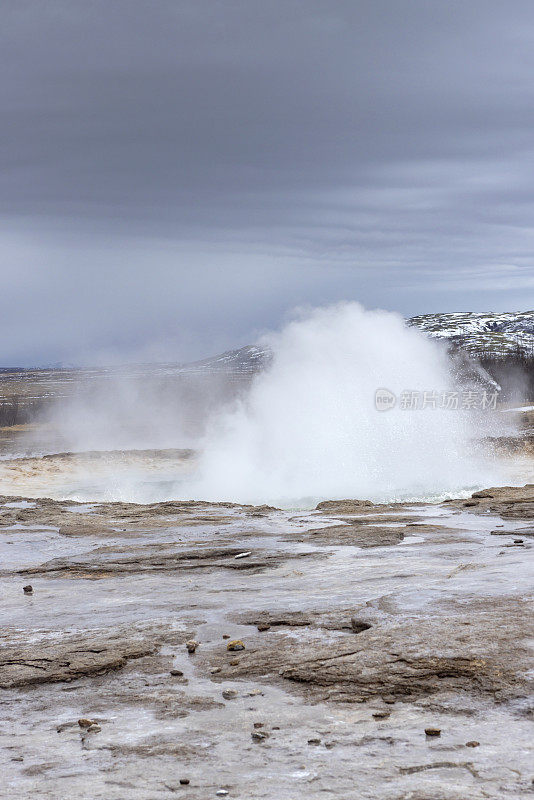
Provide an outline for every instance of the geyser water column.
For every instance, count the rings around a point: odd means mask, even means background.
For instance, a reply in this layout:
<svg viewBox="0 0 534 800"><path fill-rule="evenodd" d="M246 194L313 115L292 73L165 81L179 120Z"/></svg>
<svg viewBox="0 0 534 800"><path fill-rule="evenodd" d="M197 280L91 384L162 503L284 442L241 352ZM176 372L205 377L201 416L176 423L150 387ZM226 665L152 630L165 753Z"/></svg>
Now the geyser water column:
<svg viewBox="0 0 534 800"><path fill-rule="evenodd" d="M407 327L399 315L382 311L366 311L358 303L346 303L304 312L280 332L265 338L274 355L270 366L257 376L245 398L213 419L203 443L197 473L191 481L176 487L177 497L273 504L286 507L309 507L320 499L348 497L381 500L439 497L493 482L494 478L480 457L476 441L480 438L479 419L472 411L435 408L408 410L397 406L385 412L376 411L375 390L383 386L398 396L404 391L440 393L456 389L445 350L416 330Z"/></svg>

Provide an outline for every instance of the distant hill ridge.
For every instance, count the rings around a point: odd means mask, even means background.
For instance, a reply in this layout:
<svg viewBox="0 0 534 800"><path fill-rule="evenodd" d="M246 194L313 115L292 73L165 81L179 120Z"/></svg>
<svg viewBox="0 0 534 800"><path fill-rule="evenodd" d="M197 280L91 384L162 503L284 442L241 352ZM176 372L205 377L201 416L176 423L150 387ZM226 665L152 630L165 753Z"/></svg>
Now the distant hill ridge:
<svg viewBox="0 0 534 800"><path fill-rule="evenodd" d="M534 353L534 311L504 313L490 312L485 313L465 312L440 313L420 315L407 319L408 325L419 329L432 338L444 339L472 356L491 355L495 357L504 357L519 350L530 354ZM260 369L270 359L270 353L267 348L256 345L228 351L211 358L185 365L184 368L197 370L226 370L253 373Z"/></svg>
<svg viewBox="0 0 534 800"><path fill-rule="evenodd" d="M500 313L492 312L485 313L463 312L428 314L416 316L406 321L408 325L416 327L433 338L446 339L474 356L491 353L494 357L505 356L520 350L528 354L534 353L534 311Z"/></svg>
<svg viewBox="0 0 534 800"><path fill-rule="evenodd" d="M497 313L459 312L427 314L415 316L406 320L407 325L418 328L429 337L446 340L469 355L477 357L488 355L494 358L504 358L519 351L534 357L534 311L519 312ZM266 346L248 345L241 348L230 350L214 356L188 363L133 364L111 367L78 368L64 365L28 368L0 368L0 375L7 381L38 375L40 380L56 379L57 373L61 374L67 383L82 374L89 377L118 374L166 374L226 372L238 375L251 375L259 371L271 359L271 352Z"/></svg>

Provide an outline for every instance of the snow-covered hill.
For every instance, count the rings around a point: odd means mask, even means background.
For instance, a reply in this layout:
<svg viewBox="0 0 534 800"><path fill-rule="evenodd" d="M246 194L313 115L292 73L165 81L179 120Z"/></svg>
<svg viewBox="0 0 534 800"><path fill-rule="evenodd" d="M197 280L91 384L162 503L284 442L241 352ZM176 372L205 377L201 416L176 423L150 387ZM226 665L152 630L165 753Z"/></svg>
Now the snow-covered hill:
<svg viewBox="0 0 534 800"><path fill-rule="evenodd" d="M207 371L228 371L232 372L253 373L260 370L270 358L270 354L268 350L257 345L250 345L234 350L226 351L223 353L203 360L187 364L183 369L202 372Z"/></svg>
<svg viewBox="0 0 534 800"><path fill-rule="evenodd" d="M462 312L429 314L417 316L407 320L407 324L418 328L431 337L447 340L473 357L488 353L502 357L517 352L518 347L526 353L534 353L534 311L527 312L499 313L490 312L486 313ZM191 364L186 365L185 369L195 371L225 371L251 374L262 368L269 360L270 354L268 350L257 345L234 350Z"/></svg>
<svg viewBox="0 0 534 800"><path fill-rule="evenodd" d="M501 357L516 352L518 348L527 353L534 353L534 310L524 312L500 313L489 312L485 313L464 312L429 314L413 317L407 321L409 325L417 327L431 337L445 339L458 346L472 355L480 355L487 352Z"/></svg>

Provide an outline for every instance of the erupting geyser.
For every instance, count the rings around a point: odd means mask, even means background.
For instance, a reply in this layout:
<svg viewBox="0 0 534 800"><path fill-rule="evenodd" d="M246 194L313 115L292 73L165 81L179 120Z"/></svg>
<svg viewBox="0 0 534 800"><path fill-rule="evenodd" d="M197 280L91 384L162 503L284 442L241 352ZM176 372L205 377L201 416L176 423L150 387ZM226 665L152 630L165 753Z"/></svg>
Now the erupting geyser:
<svg viewBox="0 0 534 800"><path fill-rule="evenodd" d="M449 358L444 349L404 323L399 315L382 311L366 311L357 303L348 303L308 311L278 333L265 338L274 355L270 366L256 378L245 398L213 419L201 447L201 456L194 479L176 486L176 497L306 506L323 498L367 498L378 500L443 497L494 482L496 466L483 459L480 446L483 433L480 416L469 410L432 408L409 410L397 406L383 414L374 407L375 390L383 386L398 396L405 390L440 393L457 390Z"/></svg>

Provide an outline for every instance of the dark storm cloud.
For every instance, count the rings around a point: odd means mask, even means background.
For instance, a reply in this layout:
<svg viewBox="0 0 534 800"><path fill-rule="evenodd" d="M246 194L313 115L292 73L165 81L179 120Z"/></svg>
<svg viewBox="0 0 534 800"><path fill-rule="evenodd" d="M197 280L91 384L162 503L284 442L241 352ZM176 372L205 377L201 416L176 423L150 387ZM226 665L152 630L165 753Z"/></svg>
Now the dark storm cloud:
<svg viewBox="0 0 534 800"><path fill-rule="evenodd" d="M534 117L534 6L529 2L443 2L428 0L276 0L272 1L92 0L5 0L0 6L0 266L3 289L0 301L3 362L67 358L97 350L122 354L145 347L168 348L181 358L248 340L255 328L275 324L290 305L350 298L411 313L459 308L512 308L533 305Z"/></svg>

